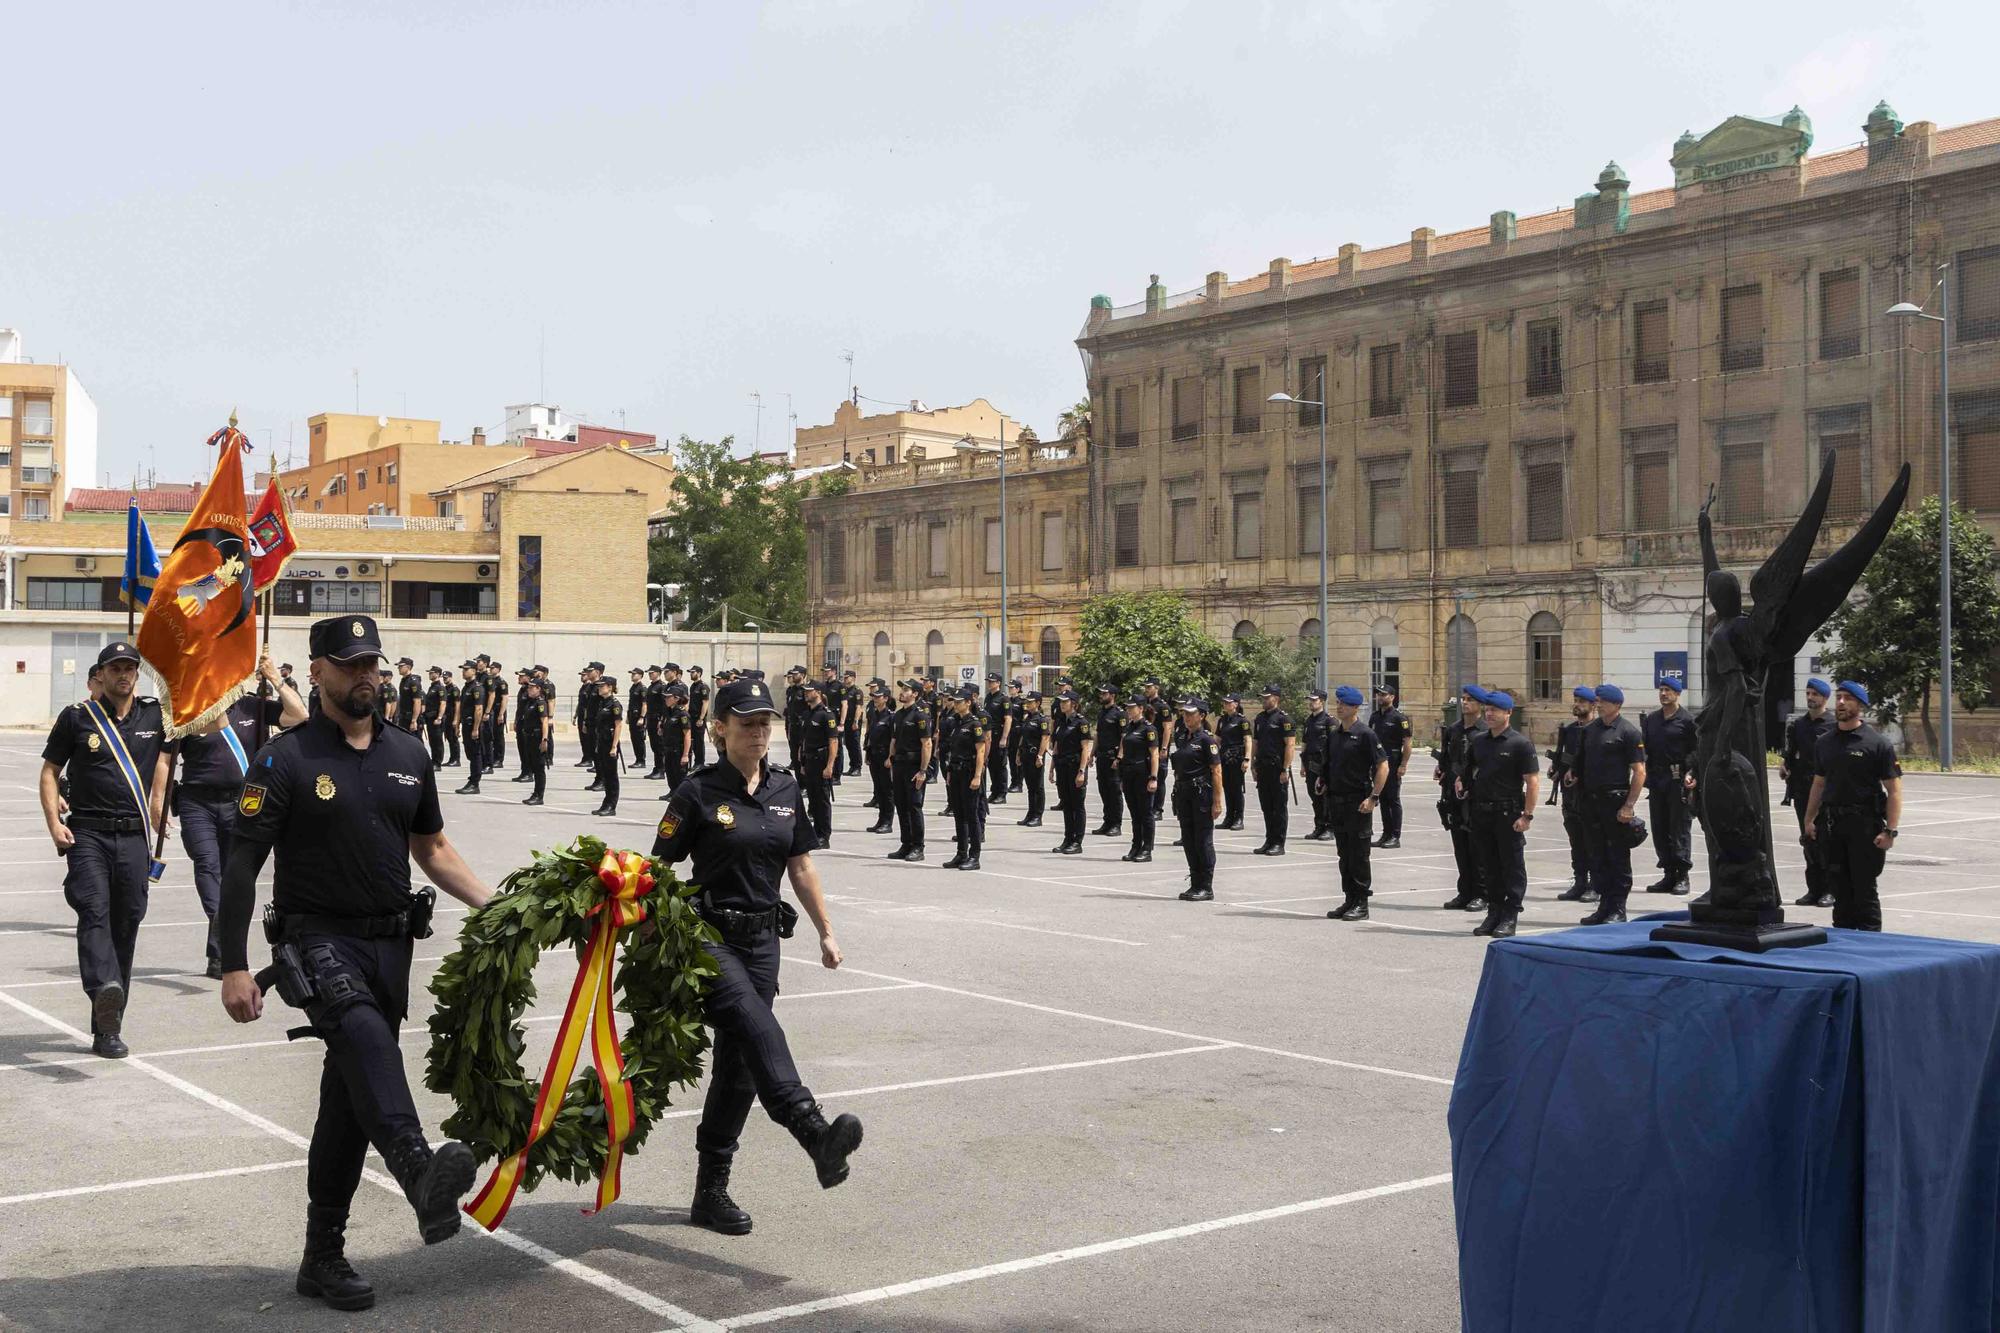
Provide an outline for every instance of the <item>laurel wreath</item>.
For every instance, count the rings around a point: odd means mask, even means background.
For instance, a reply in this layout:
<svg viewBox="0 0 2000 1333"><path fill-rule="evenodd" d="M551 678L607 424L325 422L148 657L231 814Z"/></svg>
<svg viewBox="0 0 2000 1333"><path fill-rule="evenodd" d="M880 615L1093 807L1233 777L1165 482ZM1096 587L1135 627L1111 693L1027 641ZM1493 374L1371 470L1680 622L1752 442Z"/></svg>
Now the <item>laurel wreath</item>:
<svg viewBox="0 0 2000 1333"><path fill-rule="evenodd" d="M442 1123L446 1134L470 1146L481 1162L515 1153L527 1137L540 1085L523 1071L524 1030L519 1017L538 995L533 970L543 950L561 944L580 950L595 922L587 913L604 899L596 870L607 849L601 839L585 836L563 849L535 853L533 863L509 874L488 904L467 916L456 949L442 964L429 985L439 1002L431 1017L425 1086L454 1100L457 1110ZM665 864L654 860L646 923L623 931L614 988L625 1016L620 1047L637 1109L635 1128L623 1147L628 1156L639 1149L676 1088L691 1087L700 1079L707 1042L702 996L717 968L705 947L718 938L689 902L695 888L680 881ZM607 1149L606 1112L595 1070L586 1062L565 1091L557 1119L529 1152L521 1188L531 1191L545 1173L580 1185L595 1179Z"/></svg>

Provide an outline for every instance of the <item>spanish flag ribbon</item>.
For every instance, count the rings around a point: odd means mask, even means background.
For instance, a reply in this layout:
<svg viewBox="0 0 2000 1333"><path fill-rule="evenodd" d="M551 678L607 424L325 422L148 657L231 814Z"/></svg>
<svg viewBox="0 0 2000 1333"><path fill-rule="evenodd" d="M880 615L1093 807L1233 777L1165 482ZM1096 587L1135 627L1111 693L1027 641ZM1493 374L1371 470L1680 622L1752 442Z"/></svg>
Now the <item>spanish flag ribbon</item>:
<svg viewBox="0 0 2000 1333"><path fill-rule="evenodd" d="M605 1106L608 1148L600 1173L595 1206L584 1211L587 1216L601 1211L619 1196L623 1146L636 1125L636 1102L625 1072L613 1008L613 964L618 931L643 921L648 911L642 898L654 888L649 859L635 852L606 852L596 873L607 894L588 914L596 918L539 1089L526 1144L495 1167L490 1179L464 1210L488 1231L500 1226L519 1188L531 1148L549 1129L559 1112L587 1034Z"/></svg>

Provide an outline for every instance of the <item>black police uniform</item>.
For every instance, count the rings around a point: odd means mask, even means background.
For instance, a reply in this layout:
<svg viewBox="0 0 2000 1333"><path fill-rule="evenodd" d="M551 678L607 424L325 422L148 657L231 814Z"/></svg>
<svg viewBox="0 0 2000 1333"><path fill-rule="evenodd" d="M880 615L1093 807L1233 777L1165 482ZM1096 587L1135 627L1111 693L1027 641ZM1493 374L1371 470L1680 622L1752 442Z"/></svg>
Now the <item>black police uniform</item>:
<svg viewBox="0 0 2000 1333"><path fill-rule="evenodd" d="M594 680L580 683L576 709L573 715L573 723L577 729L581 754L577 767L596 769L597 762L595 752L595 742L596 730L594 720L598 697L598 690Z"/></svg>
<svg viewBox="0 0 2000 1333"><path fill-rule="evenodd" d="M1820 739L1836 725L1831 710L1823 708L1817 720L1808 712L1800 711L1787 722L1781 754L1785 772L1785 799L1793 808L1804 856L1806 891L1793 905L1832 906L1833 898L1825 870L1825 851L1818 839L1804 837L1811 785L1817 773L1817 748Z"/></svg>
<svg viewBox="0 0 2000 1333"><path fill-rule="evenodd" d="M890 762L890 778L893 808L898 825L899 845L894 855L907 859L921 859L925 840L923 793L914 780L924 767L924 742L934 733L933 720L928 702L920 698L896 711L892 725L893 740Z"/></svg>
<svg viewBox="0 0 2000 1333"><path fill-rule="evenodd" d="M1125 860L1150 859L1155 837L1155 823L1149 782L1157 785L1156 763L1153 752L1160 747L1160 732L1146 717L1143 707L1141 717L1127 721L1121 733L1117 749L1118 764L1124 801L1132 816L1131 843Z"/></svg>
<svg viewBox="0 0 2000 1333"><path fill-rule="evenodd" d="M1648 758L1646 783L1649 825L1663 879L1648 887L1649 892L1688 893L1688 877L1692 867L1690 842L1691 806L1684 780L1692 769L1697 743L1696 724L1689 710L1679 707L1671 720L1661 711L1648 712L1641 719L1641 733Z"/></svg>
<svg viewBox="0 0 2000 1333"><path fill-rule="evenodd" d="M847 764L846 772L850 775L858 773L863 763L863 742L868 708L867 695L857 684L849 682L844 685L844 693L849 709L844 735Z"/></svg>
<svg viewBox="0 0 2000 1333"><path fill-rule="evenodd" d="M668 684L662 679L653 679L643 687L644 711L648 726L648 738L653 751L653 764L647 775L648 779L663 779L666 775L665 744L662 738L667 711Z"/></svg>
<svg viewBox="0 0 2000 1333"><path fill-rule="evenodd" d="M990 688L978 706L984 715L988 732L992 740L985 770L990 803L1004 805L1009 789L1008 747L1001 739L1008 735L1009 707L1005 692L998 688Z"/></svg>
<svg viewBox="0 0 2000 1333"><path fill-rule="evenodd" d="M1252 773L1260 803L1265 829L1263 851L1283 850L1286 842L1288 819L1286 804L1286 748L1295 733L1293 723L1282 707L1259 711L1252 721Z"/></svg>
<svg viewBox="0 0 2000 1333"><path fill-rule="evenodd" d="M989 747L989 730L986 715L976 705L961 717L954 713L950 733L943 741L947 751L944 769L948 808L954 819L956 856L946 863L947 869L977 862L982 847L987 808L985 790L971 786L979 769L981 749Z"/></svg>
<svg viewBox="0 0 2000 1333"><path fill-rule="evenodd" d="M670 689L661 695L662 709L657 737L659 767L666 781L669 795L685 778L688 770L684 755L687 748L689 725L686 710L679 705L678 696Z"/></svg>
<svg viewBox="0 0 2000 1333"><path fill-rule="evenodd" d="M1564 780L1567 775L1580 772L1581 747L1586 723L1573 719L1560 725L1549 772L1550 781L1558 791L1562 821L1569 848L1573 882L1569 889L1558 895L1560 899L1572 901L1592 901L1597 896L1590 884L1588 846L1584 826L1580 786L1567 784ZM1802 822L1804 805L1802 801L1800 813Z"/></svg>
<svg viewBox="0 0 2000 1333"><path fill-rule="evenodd" d="M418 726L418 716L422 692L422 684L413 668L409 673L401 676L397 683L397 695L396 722L402 729L415 731Z"/></svg>
<svg viewBox="0 0 2000 1333"><path fill-rule="evenodd" d="M1205 726L1182 730L1168 758L1175 772L1173 800L1190 877L1189 888L1182 896L1193 900L1211 899L1215 861L1214 846L1214 766L1220 762L1220 750L1214 735Z"/></svg>
<svg viewBox="0 0 2000 1333"><path fill-rule="evenodd" d="M484 720L481 715L485 700L485 689L482 679L475 673L473 679L461 683L459 699L459 734L462 754L469 771L466 782L459 790L477 792L485 769L483 744Z"/></svg>
<svg viewBox="0 0 2000 1333"><path fill-rule="evenodd" d="M1170 782L1171 768L1164 760L1170 751L1172 733L1179 721L1176 711L1166 698L1156 695L1143 701L1144 716L1152 723L1159 737L1162 750L1162 763L1150 796L1153 828L1155 832L1165 809ZM1149 851L1152 842L1149 836Z"/></svg>
<svg viewBox="0 0 2000 1333"><path fill-rule="evenodd" d="M1009 793L1023 791L1024 777L1022 773L1023 738L1021 732L1023 721L1026 716L1025 696L1010 692L1007 707L1011 729L1007 746L1010 777Z"/></svg>
<svg viewBox="0 0 2000 1333"><path fill-rule="evenodd" d="M1600 895L1596 919L1610 920L1623 915L1632 882L1631 846L1617 816L1629 793L1629 766L1647 761L1644 741L1638 728L1622 715L1613 723L1599 717L1584 728L1578 782L1581 793L1591 872L1591 887Z"/></svg>
<svg viewBox="0 0 2000 1333"><path fill-rule="evenodd" d="M618 728L623 719L623 706L615 695L600 698L593 714L594 727L593 752L596 756L596 777L603 793L600 807L592 813L608 815L615 814L621 791L620 765L623 761L622 749L616 738Z"/></svg>
<svg viewBox="0 0 2000 1333"><path fill-rule="evenodd" d="M1242 829L1245 804L1244 762L1247 757L1250 732L1250 720L1240 712L1222 714L1216 721L1214 732L1218 743L1223 779L1224 809L1221 829Z"/></svg>
<svg viewBox="0 0 2000 1333"><path fill-rule="evenodd" d="M831 845L831 778L827 771L830 760L836 768L840 760L835 752L839 743L838 718L823 700L817 705L807 703L801 715L797 776L804 793L812 827L822 847Z"/></svg>
<svg viewBox="0 0 2000 1333"><path fill-rule="evenodd" d="M1086 826L1084 789L1077 783L1082 771L1083 748L1089 736L1089 726L1082 715L1079 704L1075 710L1064 710L1059 706L1052 721L1051 744L1054 780L1058 804L1063 820L1063 839L1057 850L1080 850Z"/></svg>
<svg viewBox="0 0 2000 1333"><path fill-rule="evenodd" d="M690 731L690 748L691 766L699 766L707 762L707 743L708 705L711 687L703 679L692 679L688 685L687 721Z"/></svg>
<svg viewBox="0 0 2000 1333"><path fill-rule="evenodd" d="M1360 805L1373 795L1376 767L1387 759L1377 735L1358 718L1346 725L1334 718L1320 745L1328 824L1337 852L1344 904L1364 906L1372 893L1372 870L1370 862L1372 811L1361 810Z"/></svg>
<svg viewBox="0 0 2000 1333"><path fill-rule="evenodd" d="M1309 711L1299 726L1298 756L1313 812L1313 829L1304 840L1318 841L1330 838L1328 792L1323 770L1327 748L1327 735L1338 723L1330 710L1323 708L1317 712Z"/></svg>
<svg viewBox="0 0 2000 1333"><path fill-rule="evenodd" d="M890 766L893 746L896 711L883 695L879 703L872 700L865 715L864 756L871 779L871 805L877 812L870 832L885 832L893 827L895 815Z"/></svg>
<svg viewBox="0 0 2000 1333"><path fill-rule="evenodd" d="M423 711L423 726L434 768L445 766L446 749L445 738L451 701L446 692L447 687L441 678L430 682L425 692Z"/></svg>
<svg viewBox="0 0 2000 1333"><path fill-rule="evenodd" d="M496 671L489 676L488 691L488 718L490 733L489 770L505 766L506 760L505 742L508 728L510 686L504 677Z"/></svg>
<svg viewBox="0 0 2000 1333"><path fill-rule="evenodd" d="M1391 767L1380 798L1381 832L1378 845L1399 844L1403 821L1403 810L1401 798L1402 766L1406 761L1405 746L1411 743L1413 728L1409 718L1393 705L1371 712L1367 723L1377 736Z"/></svg>
<svg viewBox="0 0 2000 1333"><path fill-rule="evenodd" d="M644 681L634 680L627 690L626 712L627 728L633 750L633 767L640 770L646 763L646 745L654 730L655 720L650 713L648 691Z"/></svg>
<svg viewBox="0 0 2000 1333"><path fill-rule="evenodd" d="M220 905L222 872L232 841L237 803L250 762L265 742L266 734L278 725L282 709L280 700L241 696L227 709L225 725L237 748L233 748L223 732L187 736L174 743L180 754L180 773L174 789L174 813L179 822L181 842L192 866L198 899L210 923L205 951L209 963L219 965L217 913Z"/></svg>
<svg viewBox="0 0 2000 1333"><path fill-rule="evenodd" d="M1886 861L1886 850L1875 846L1874 839L1887 828L1885 782L1903 775L1894 747L1878 731L1864 723L1850 731L1834 726L1819 738L1815 750L1817 777L1825 782L1818 811L1817 840L1821 842L1825 877L1834 899L1832 925L1867 931L1881 930L1881 908L1876 884Z"/></svg>
<svg viewBox="0 0 2000 1333"><path fill-rule="evenodd" d="M935 778L942 771L947 757L950 737L960 720L955 708L945 707L934 710L935 742L933 749L931 777ZM952 795L948 781L943 784L945 800L943 814L950 815L953 810ZM976 706L971 712L978 712Z"/></svg>
<svg viewBox="0 0 2000 1333"><path fill-rule="evenodd" d="M785 690L782 714L786 733L789 758L794 770L802 775L803 767L800 752L802 719L805 710L804 689L803 683L788 683Z"/></svg>
<svg viewBox="0 0 2000 1333"><path fill-rule="evenodd" d="M1016 779L1025 791L1027 807L1021 826L1038 827L1042 822L1046 800L1046 758L1042 751L1042 744L1048 728L1048 717L1039 711L1030 712L1024 709L1015 724L1014 741L1016 748L1014 760Z"/></svg>
<svg viewBox="0 0 2000 1333"><path fill-rule="evenodd" d="M1525 835L1512 827L1525 812L1525 779L1539 770L1539 758L1531 740L1511 727L1496 736L1484 727L1470 739L1470 780L1465 783L1468 795L1468 833L1476 859L1487 868L1489 882L1486 933L1502 920L1511 923L1521 912L1526 892Z"/></svg>
<svg viewBox="0 0 2000 1333"><path fill-rule="evenodd" d="M1456 793L1460 781L1470 790L1470 744L1473 736L1483 729L1478 721L1468 721L1462 717L1444 727L1441 742L1441 783L1437 806L1441 824L1447 830L1455 863L1456 877L1455 895L1443 905L1446 910L1476 909L1487 905L1487 873L1474 851L1469 831L1469 812L1466 799Z"/></svg>
<svg viewBox="0 0 2000 1333"><path fill-rule="evenodd" d="M1120 742L1124 728L1124 708L1114 701L1101 707L1095 725L1095 744L1094 751L1098 793L1104 811L1100 825L1090 832L1099 836L1117 836L1123 829L1123 802L1118 767Z"/></svg>
<svg viewBox="0 0 2000 1333"><path fill-rule="evenodd" d="M533 696L524 690L516 705L514 719L517 749L520 756L521 777L534 783L531 799L539 803L545 796L546 768L542 741L543 725L548 716L548 702L540 697L538 688Z"/></svg>
<svg viewBox="0 0 2000 1333"><path fill-rule="evenodd" d="M107 739L92 720L86 703L73 704L57 715L41 757L65 772L71 812L67 822L75 842L66 855L64 897L77 916L76 943L80 981L93 1002L92 1034L115 1039L121 1029L124 1004L129 994L137 931L147 912L151 850L148 840L150 787L165 738L165 724L158 699L136 695L123 718L102 707L115 737ZM121 754L130 761L138 789L127 778ZM110 645L99 658L101 664L119 645Z"/></svg>

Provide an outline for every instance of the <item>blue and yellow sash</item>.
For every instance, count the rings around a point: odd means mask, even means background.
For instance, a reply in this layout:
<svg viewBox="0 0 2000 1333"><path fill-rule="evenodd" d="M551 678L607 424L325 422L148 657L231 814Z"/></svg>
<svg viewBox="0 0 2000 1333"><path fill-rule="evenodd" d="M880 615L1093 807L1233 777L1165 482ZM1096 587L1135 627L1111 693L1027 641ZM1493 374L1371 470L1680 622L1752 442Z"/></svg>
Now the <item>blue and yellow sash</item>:
<svg viewBox="0 0 2000 1333"><path fill-rule="evenodd" d="M100 703L94 699L86 699L81 706L102 737L127 785L138 811L150 855L154 834L150 819L150 809L146 796L146 784L142 782L123 736ZM164 864L152 859L150 866L150 878L157 881L164 873Z"/></svg>

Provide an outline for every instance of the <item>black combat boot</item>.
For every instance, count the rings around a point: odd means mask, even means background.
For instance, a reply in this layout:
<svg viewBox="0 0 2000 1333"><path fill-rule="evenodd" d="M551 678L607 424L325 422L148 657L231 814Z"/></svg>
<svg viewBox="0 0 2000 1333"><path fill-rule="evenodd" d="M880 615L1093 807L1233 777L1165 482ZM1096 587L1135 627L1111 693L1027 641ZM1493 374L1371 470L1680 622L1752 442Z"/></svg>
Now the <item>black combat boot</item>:
<svg viewBox="0 0 2000 1333"><path fill-rule="evenodd" d="M841 1114L829 1125L817 1102L805 1102L792 1111L784 1125L814 1160L818 1180L822 1188L831 1188L843 1182L849 1175L847 1159L861 1144L864 1129L858 1118L851 1114Z"/></svg>
<svg viewBox="0 0 2000 1333"><path fill-rule="evenodd" d="M384 1158L415 1211L424 1244L435 1244L456 1235L461 1223L459 1201L473 1186L476 1164L471 1150L462 1143L448 1142L433 1153L421 1134L409 1134L391 1145Z"/></svg>
<svg viewBox="0 0 2000 1333"><path fill-rule="evenodd" d="M354 1312L372 1307L375 1300L374 1288L355 1272L344 1257L344 1232L348 1216L347 1209L309 1205L304 1253L295 1283L297 1294L322 1300L332 1309Z"/></svg>
<svg viewBox="0 0 2000 1333"><path fill-rule="evenodd" d="M1329 919L1351 922L1369 920L1368 900L1364 898L1351 898L1343 901L1342 905L1326 914Z"/></svg>
<svg viewBox="0 0 2000 1333"><path fill-rule="evenodd" d="M689 1223L727 1235L748 1234L752 1229L752 1218L733 1201L727 1190L732 1164L730 1157L701 1154L699 1162L693 1198L689 1211Z"/></svg>
<svg viewBox="0 0 2000 1333"><path fill-rule="evenodd" d="M1586 896L1590 891L1585 883L1578 882L1556 896L1559 901L1587 901Z"/></svg>
<svg viewBox="0 0 2000 1333"><path fill-rule="evenodd" d="M1600 902L1597 910L1580 920L1581 925L1592 926L1626 922L1626 915L1622 906L1613 906Z"/></svg>
<svg viewBox="0 0 2000 1333"><path fill-rule="evenodd" d="M1213 890L1205 885L1199 887L1191 887L1181 892L1178 896L1182 901L1213 901Z"/></svg>

